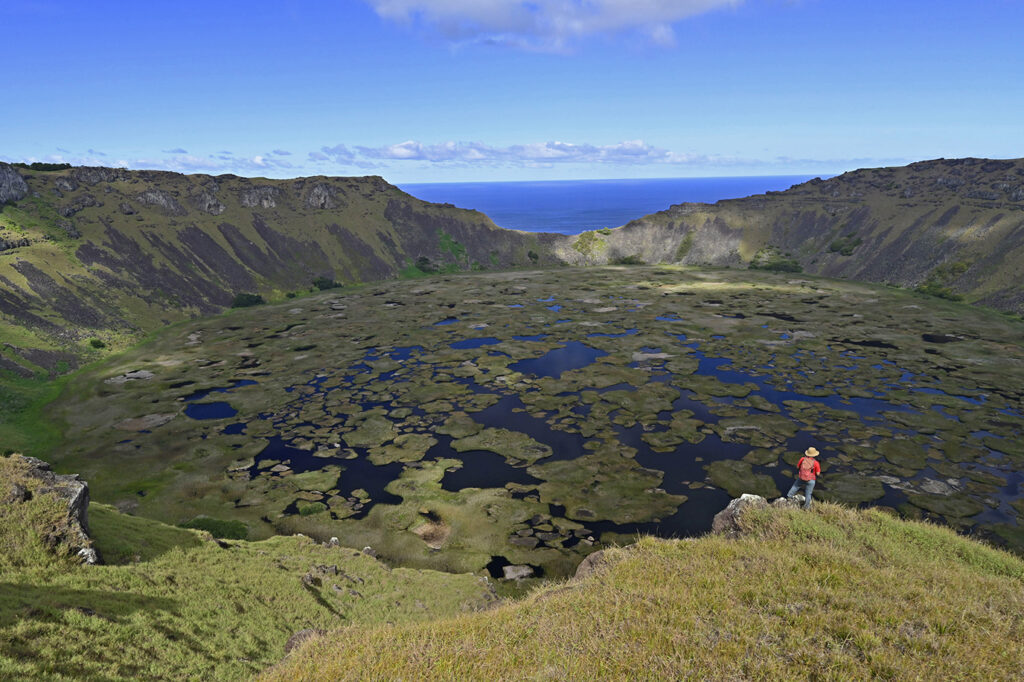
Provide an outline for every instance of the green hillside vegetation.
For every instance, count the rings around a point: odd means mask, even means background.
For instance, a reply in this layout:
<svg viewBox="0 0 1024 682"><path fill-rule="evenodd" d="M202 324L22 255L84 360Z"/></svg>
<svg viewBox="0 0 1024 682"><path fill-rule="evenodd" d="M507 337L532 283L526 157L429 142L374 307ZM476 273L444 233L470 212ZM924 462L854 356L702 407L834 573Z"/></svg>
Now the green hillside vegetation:
<svg viewBox="0 0 1024 682"><path fill-rule="evenodd" d="M607 551L607 564L585 579L552 584L517 602L487 613L463 615L429 623L343 628L309 644L260 678L265 681L386 679L615 680L727 679L914 680L1018 678L1024 662L1024 561L927 523L901 521L881 511L858 511L826 503L808 513L797 510L748 511L742 518L746 533L738 539L710 536L680 542L645 538L628 548Z"/></svg>
<svg viewBox="0 0 1024 682"><path fill-rule="evenodd" d="M90 339L99 339L112 349L128 347L164 324L219 312L241 293L278 301L297 291L397 277L408 264L424 258L446 272L554 262L543 243L554 237L501 230L481 213L419 201L378 177L278 180L103 168L17 167L0 164L0 172L16 172L27 183L28 195L0 207L0 337L12 344L0 349L0 370L23 375L64 373L88 357Z"/></svg>
<svg viewBox="0 0 1024 682"><path fill-rule="evenodd" d="M487 607L496 600L487 582L475 576L391 568L365 553L348 548L323 546L301 536L275 538L261 542L214 541L208 534L169 526L146 519L124 515L108 505L92 504L89 515L94 544L108 565L80 566L45 541L65 520L66 510L54 500L45 496L14 506L0 504L0 679L115 680L246 679L282 658L287 638L301 629L423 621ZM0 458L0 482L33 485L20 474L19 458Z"/></svg>
<svg viewBox="0 0 1024 682"><path fill-rule="evenodd" d="M783 191L709 204L685 203L638 219L601 237L601 249L580 248L598 238L586 232L574 246L555 242L556 255L569 263L590 265L606 263L634 254L648 263L757 267L806 272L831 277L883 283L922 291L945 298L957 298L1020 314L1024 311L1024 283L1019 274L1024 266L1024 160L967 159L930 160L899 167L855 170L826 180L815 179ZM941 282L935 282L934 270L943 268ZM787 254L782 258L764 258L771 253ZM963 269L948 269L955 263L967 264Z"/></svg>

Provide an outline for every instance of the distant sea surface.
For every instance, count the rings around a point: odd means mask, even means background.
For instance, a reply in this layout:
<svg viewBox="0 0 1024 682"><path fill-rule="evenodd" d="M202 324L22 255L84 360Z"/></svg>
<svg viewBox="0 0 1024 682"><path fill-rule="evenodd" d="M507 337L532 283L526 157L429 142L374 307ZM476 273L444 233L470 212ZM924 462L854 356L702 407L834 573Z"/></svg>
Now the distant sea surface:
<svg viewBox="0 0 1024 682"><path fill-rule="evenodd" d="M786 176L555 181L401 184L401 190L428 202L449 203L462 208L480 210L501 227L527 231L577 234L584 231L623 225L630 221L682 202L711 202L783 190L817 176Z"/></svg>

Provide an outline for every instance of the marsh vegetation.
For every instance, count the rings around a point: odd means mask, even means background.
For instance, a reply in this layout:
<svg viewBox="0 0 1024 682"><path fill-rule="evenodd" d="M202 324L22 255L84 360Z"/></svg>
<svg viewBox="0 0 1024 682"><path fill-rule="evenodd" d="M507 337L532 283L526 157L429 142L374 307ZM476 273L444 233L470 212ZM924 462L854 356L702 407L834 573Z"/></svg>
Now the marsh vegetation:
<svg viewBox="0 0 1024 682"><path fill-rule="evenodd" d="M55 464L90 480L95 498L129 512L180 525L201 517L244 523L250 539L300 532L322 540L335 536L351 547L372 546L395 563L455 571L493 571L510 564L532 567L536 575L564 576L592 550L645 533L680 537L702 533L730 496L749 491L772 497L787 488L798 453L812 443L824 452L820 497L849 504L886 506L912 517L928 517L1015 547L1024 546L1020 524L1024 365L1021 322L990 312L885 287L767 272L633 266L451 275L339 289L175 326L151 341L75 376L50 414L66 426Z"/></svg>

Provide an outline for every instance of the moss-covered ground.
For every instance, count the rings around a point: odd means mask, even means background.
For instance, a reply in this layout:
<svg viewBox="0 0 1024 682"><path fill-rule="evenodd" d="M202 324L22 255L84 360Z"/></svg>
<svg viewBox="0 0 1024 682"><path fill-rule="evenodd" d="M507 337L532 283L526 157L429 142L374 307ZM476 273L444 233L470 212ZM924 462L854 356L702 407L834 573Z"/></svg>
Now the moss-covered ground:
<svg viewBox="0 0 1024 682"><path fill-rule="evenodd" d="M81 473L92 485L95 499L132 513L177 524L202 516L243 522L253 540L294 531L360 548L370 544L396 563L459 571L481 571L496 557L560 576L602 543L640 532L674 535L701 532L731 493L786 491L799 453L812 443L822 451L821 499L888 506L1020 547L1021 428L1024 424L1022 323L984 310L873 285L769 273L662 266L585 268L440 276L333 291L175 326L141 346L75 375L47 417L65 426L64 444L50 456L61 470Z"/></svg>

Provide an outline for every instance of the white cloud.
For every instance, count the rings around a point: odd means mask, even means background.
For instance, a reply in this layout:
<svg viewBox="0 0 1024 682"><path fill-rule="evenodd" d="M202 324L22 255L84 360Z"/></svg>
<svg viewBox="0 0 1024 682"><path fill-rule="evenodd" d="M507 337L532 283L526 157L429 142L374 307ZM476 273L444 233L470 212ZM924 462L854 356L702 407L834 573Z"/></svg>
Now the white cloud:
<svg viewBox="0 0 1024 682"><path fill-rule="evenodd" d="M439 32L444 37L455 42L476 42L508 45L528 49L556 51L563 50L579 39L594 35L638 32L657 45L671 45L674 41L673 24L695 15L722 8L740 5L744 0L364 0L384 19Z"/></svg>
<svg viewBox="0 0 1024 682"><path fill-rule="evenodd" d="M549 166L561 163L577 163L623 165L670 164L723 164L729 161L723 157L680 154L648 144L642 140L626 141L610 145L579 144L556 141L513 145L506 147L497 147L478 142L460 142L450 141L428 145L412 140L382 147L355 147L362 157L388 161L416 161L454 165L523 166Z"/></svg>

